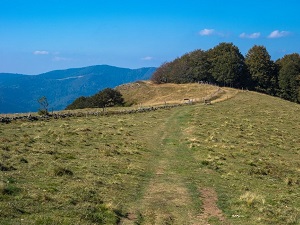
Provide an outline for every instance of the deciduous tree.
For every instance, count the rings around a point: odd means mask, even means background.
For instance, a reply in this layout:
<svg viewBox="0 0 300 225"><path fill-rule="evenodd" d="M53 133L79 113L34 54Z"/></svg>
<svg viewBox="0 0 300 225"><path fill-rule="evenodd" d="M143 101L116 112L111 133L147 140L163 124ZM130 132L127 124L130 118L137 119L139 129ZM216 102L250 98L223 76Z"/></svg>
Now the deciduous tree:
<svg viewBox="0 0 300 225"><path fill-rule="evenodd" d="M190 60L189 64L190 70L189 69L190 78L189 78L192 82L205 81L210 82L214 82L214 78L212 76L210 72L210 63L208 59L208 54L206 51L200 50L196 50L189 53Z"/></svg>
<svg viewBox="0 0 300 225"><path fill-rule="evenodd" d="M66 107L67 110L78 109L88 108L92 106L91 102L90 104L90 99L91 98L82 96L74 100L71 104Z"/></svg>
<svg viewBox="0 0 300 225"><path fill-rule="evenodd" d="M233 86L237 87L242 85L241 82L244 76L247 78L247 73L243 55L240 52L237 46L236 46L231 43L221 43L208 51L209 57L209 61L211 64L211 73L213 77L218 83L222 85Z"/></svg>
<svg viewBox="0 0 300 225"><path fill-rule="evenodd" d="M48 115L49 111L48 113L48 108L49 104L47 98L44 96L42 97L37 100L41 107L39 110L39 114L44 115Z"/></svg>
<svg viewBox="0 0 300 225"><path fill-rule="evenodd" d="M287 55L286 55L281 59L278 61L279 67L279 79L280 97L281 97L288 100L296 102L300 102L300 55L296 53L293 54Z"/></svg>
<svg viewBox="0 0 300 225"><path fill-rule="evenodd" d="M261 92L269 94L275 95L276 87L277 83L277 79L276 75L274 62L272 61L270 56L267 50L264 46L260 46L256 45L250 49L246 55L245 60L249 73L253 82L253 88L258 91Z"/></svg>
<svg viewBox="0 0 300 225"><path fill-rule="evenodd" d="M124 104L124 100L120 92L116 90L110 88L106 88L98 93L96 95L92 96L92 103L94 106L95 107L104 108L113 106L118 105L122 105Z"/></svg>
<svg viewBox="0 0 300 225"><path fill-rule="evenodd" d="M157 69L153 74L151 78L152 81L157 84L170 82L170 75L171 69L172 67L170 62L165 62L158 68Z"/></svg>
<svg viewBox="0 0 300 225"><path fill-rule="evenodd" d="M210 70L207 54L205 51L199 50L195 50L194 52L187 53L180 57L170 62L165 63L160 66L153 75L151 79L153 81L156 83L188 83L200 81L212 81L213 79L210 73L209 68Z"/></svg>
<svg viewBox="0 0 300 225"><path fill-rule="evenodd" d="M90 97L84 97L82 96L78 98L65 109L73 109L92 108L103 108L110 107L118 105L124 105L124 100L121 93L118 91L111 88L107 88Z"/></svg>

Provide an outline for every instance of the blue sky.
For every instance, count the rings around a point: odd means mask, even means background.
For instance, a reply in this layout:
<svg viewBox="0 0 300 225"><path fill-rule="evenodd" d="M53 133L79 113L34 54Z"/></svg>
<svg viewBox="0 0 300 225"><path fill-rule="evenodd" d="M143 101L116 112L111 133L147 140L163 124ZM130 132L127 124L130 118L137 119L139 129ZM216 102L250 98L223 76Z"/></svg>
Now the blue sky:
<svg viewBox="0 0 300 225"><path fill-rule="evenodd" d="M104 64L130 68L136 68L150 66L157 66L166 61L170 61L183 54L198 49L208 50L221 42L231 42L237 46L244 56L253 45L264 45L267 49L273 60L294 52L300 53L300 0L253 0L249 1L231 0L222 1L214 0L143 0L42 0L0 0L0 72L36 74L52 70Z"/></svg>

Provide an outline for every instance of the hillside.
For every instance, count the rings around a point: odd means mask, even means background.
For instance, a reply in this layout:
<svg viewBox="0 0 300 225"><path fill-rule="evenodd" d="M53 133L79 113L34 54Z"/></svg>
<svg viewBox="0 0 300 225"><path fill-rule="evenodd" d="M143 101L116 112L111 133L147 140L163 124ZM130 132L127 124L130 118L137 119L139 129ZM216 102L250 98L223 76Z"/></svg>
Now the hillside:
<svg viewBox="0 0 300 225"><path fill-rule="evenodd" d="M112 88L123 83L133 82L138 80L149 79L156 68L127 69L104 65L72 69L53 71L47 73L31 76L33 75L11 74L0 74L0 113L38 112L39 105L37 101L41 96L46 96L48 100L50 110L61 110L63 109L77 98L81 96L90 96L105 88L110 87Z"/></svg>
<svg viewBox="0 0 300 225"><path fill-rule="evenodd" d="M144 113L104 116L87 116L36 122L16 121L9 124L0 124L0 207L0 224L6 224L56 224L160 224L263 225L300 224L300 212L299 192L300 184L300 140L299 136L300 130L299 105L258 93L231 89L225 89L225 94L216 96L212 105L196 104L152 111ZM163 87L144 82L126 90L135 92L136 104L156 103L167 100L161 97ZM153 87L149 92L158 94L155 98L139 102L145 91L137 93L140 87L147 88ZM179 97L167 99L182 101L187 95L182 90L180 85L174 85ZM217 87L212 86L199 89L199 96L187 96L201 98L207 94L205 90L211 89L212 94ZM195 84L184 86L191 89Z"/></svg>
<svg viewBox="0 0 300 225"><path fill-rule="evenodd" d="M171 62L167 62L159 66L151 78L154 83L189 83L202 81L216 84L222 86L228 86L242 89L254 90L258 92L280 97L287 100L300 103L300 88L299 84L300 64L300 55L297 53L285 55L283 58L277 60L276 62L272 61L270 56L265 47L254 45L244 57L238 47L231 43L227 43L223 42L212 48L206 51L200 50L199 49L185 54L180 57L175 59Z"/></svg>
<svg viewBox="0 0 300 225"><path fill-rule="evenodd" d="M150 106L154 105L173 104L177 104L191 102L203 102L205 99L220 100L223 98L229 98L236 94L237 90L232 89L228 88L218 88L220 87L204 84L195 83L189 84L174 84L172 83L156 84L150 81L138 81L140 82L131 83L118 86L116 89L121 92L125 100L128 104Z"/></svg>

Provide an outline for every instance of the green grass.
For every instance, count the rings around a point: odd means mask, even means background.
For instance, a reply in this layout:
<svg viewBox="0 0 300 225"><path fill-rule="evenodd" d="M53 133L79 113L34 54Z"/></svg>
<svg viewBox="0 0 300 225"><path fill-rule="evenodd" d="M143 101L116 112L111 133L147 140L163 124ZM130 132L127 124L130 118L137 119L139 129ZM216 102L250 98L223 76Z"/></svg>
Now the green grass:
<svg viewBox="0 0 300 225"><path fill-rule="evenodd" d="M145 113L102 117L94 116L34 122L15 121L9 124L0 124L0 224L199 224L203 211L200 188L213 188L218 196L217 204L229 224L300 224L300 144L300 116L300 106L275 98L251 92L242 92L231 99L211 105L198 104ZM223 224L218 217L212 215L205 218L207 224Z"/></svg>
<svg viewBox="0 0 300 225"><path fill-rule="evenodd" d="M238 224L300 224L300 219L299 185L300 178L299 171L300 138L297 134L300 128L299 115L300 106L277 99L254 93L241 93L232 100L220 103L210 108L204 108L200 111L195 111L189 125L189 132L194 136L186 141L194 151L193 157L199 161L203 169L209 171L209 176L205 176L201 183L205 183L209 186L215 186L219 195L219 205L229 217L235 215L231 222Z"/></svg>

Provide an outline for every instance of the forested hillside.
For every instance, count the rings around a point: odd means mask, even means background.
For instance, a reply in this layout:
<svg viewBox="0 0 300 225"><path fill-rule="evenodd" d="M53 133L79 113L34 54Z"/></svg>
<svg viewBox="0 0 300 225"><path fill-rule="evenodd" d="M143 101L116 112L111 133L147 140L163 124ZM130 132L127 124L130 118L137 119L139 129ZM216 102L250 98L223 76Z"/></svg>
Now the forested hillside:
<svg viewBox="0 0 300 225"><path fill-rule="evenodd" d="M253 90L271 95L280 97L298 103L300 102L300 55L297 53L286 55L282 58L275 61L272 60L267 50L264 46L254 45L247 53L245 57L241 54L239 48L231 43L221 43L208 51L198 50L188 53L170 62L166 62L158 68L151 78L155 83L177 83L204 82L215 83L222 86L228 86Z"/></svg>
<svg viewBox="0 0 300 225"><path fill-rule="evenodd" d="M6 74L0 74L0 113L37 112L39 107L38 99L44 96L46 97L49 103L49 110L59 110L63 109L77 98L81 96L90 96L95 94L105 88L112 88L121 84L140 80L149 79L156 68L155 67L135 69L121 68L105 65L100 65L88 67L53 71L47 73L36 75Z"/></svg>

